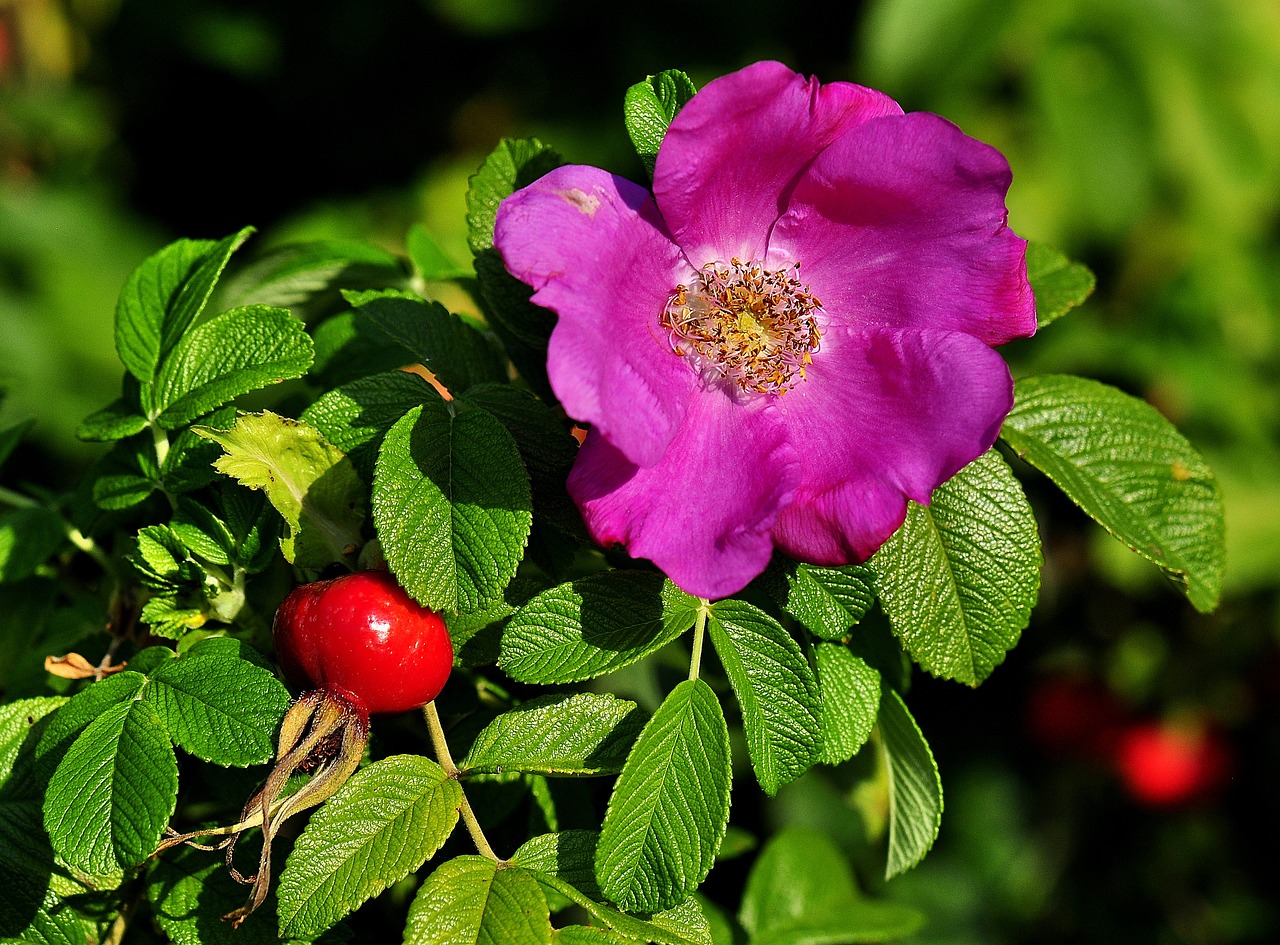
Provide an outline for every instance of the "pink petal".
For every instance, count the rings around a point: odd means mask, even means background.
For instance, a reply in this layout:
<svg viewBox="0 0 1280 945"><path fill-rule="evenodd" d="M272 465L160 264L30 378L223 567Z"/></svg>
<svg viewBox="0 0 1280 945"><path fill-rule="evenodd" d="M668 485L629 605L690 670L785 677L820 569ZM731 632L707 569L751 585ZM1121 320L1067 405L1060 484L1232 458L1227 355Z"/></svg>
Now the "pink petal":
<svg viewBox="0 0 1280 945"><path fill-rule="evenodd" d="M769 230L786 205L786 197L798 174L820 151L851 128L876 116L901 113L901 108L884 94L844 81L825 85L799 75L780 63L764 61L707 83L683 108L670 125L656 160L653 192L674 237L695 266L736 256L745 260L762 259Z"/></svg>
<svg viewBox="0 0 1280 945"><path fill-rule="evenodd" d="M771 239L770 254L777 261L801 261L801 277L830 311L838 311L859 325L962 330L992 345L1035 333L1035 307L1025 267L1026 243L1007 228L1005 198L1012 176L1006 161L996 149L963 134L956 126L935 115L917 113L865 122L847 133L819 155L798 183Z"/></svg>
<svg viewBox="0 0 1280 945"><path fill-rule="evenodd" d="M680 424L697 377L686 362L673 352L658 319L675 285L692 277L687 263L666 232L651 196L643 188L596 168L565 165L505 199L498 209L494 241L510 273L536 290L532 301L557 313L558 320L549 342L548 373L553 389L570 416L599 430L628 458L643 466L659 460Z"/></svg>
<svg viewBox="0 0 1280 945"><path fill-rule="evenodd" d="M803 463L800 485L791 504L781 514L773 532L780 548L800 560L822 564L852 563L866 559L903 522L907 498L926 504L935 488L992 446L1012 402L1013 383L1007 367L996 352L969 334L941 331L894 331L836 326L826 334L805 381L778 399L778 409L785 415L789 437Z"/></svg>
<svg viewBox="0 0 1280 945"><path fill-rule="evenodd" d="M770 533L779 509L790 500L800 467L777 413L765 398L740 400L718 384L695 395L683 425L660 462L645 469L631 463L596 430L587 435L567 484L595 540L605 546L621 543L633 557L649 558L678 586L692 595L713 599L736 593L765 568L774 549Z"/></svg>

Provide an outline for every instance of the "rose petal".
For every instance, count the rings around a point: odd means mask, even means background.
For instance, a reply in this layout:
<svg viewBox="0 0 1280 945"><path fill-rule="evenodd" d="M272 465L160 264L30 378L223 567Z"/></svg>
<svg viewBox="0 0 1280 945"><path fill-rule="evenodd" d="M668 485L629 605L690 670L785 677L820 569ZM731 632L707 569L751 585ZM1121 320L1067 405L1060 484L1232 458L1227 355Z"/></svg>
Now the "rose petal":
<svg viewBox="0 0 1280 945"><path fill-rule="evenodd" d="M494 242L511 274L536 289L532 301L557 313L558 320L549 342L548 373L552 387L569 416L601 431L631 460L643 466L657 462L679 426L697 377L687 363L674 354L658 320L675 285L692 277L690 269L664 229L651 196L640 186L595 168L568 165L555 170L504 200L497 213Z"/></svg>
<svg viewBox="0 0 1280 945"><path fill-rule="evenodd" d="M773 532L780 548L800 560L823 564L852 563L866 559L903 521L907 498L926 504L935 488L992 446L1012 402L1013 383L1007 367L997 353L972 336L958 332L886 330L838 326L827 333L804 382L777 400L791 440L802 460L801 483L791 504L781 514Z"/></svg>
<svg viewBox="0 0 1280 945"><path fill-rule="evenodd" d="M997 150L962 133L956 126L933 114L915 114L869 121L849 131L818 156L796 185L786 213L779 219L770 244L770 265L800 260L802 277L830 311L841 311L859 324L962 330L994 345L1035 333L1035 304L1025 271L1026 243L1007 228L1005 198L1012 177L1007 162Z"/></svg>
<svg viewBox="0 0 1280 945"><path fill-rule="evenodd" d="M766 60L710 82L674 117L656 158L653 193L675 239L696 267L715 260L762 259L770 228L786 205L786 197L799 172L824 148L849 129L876 116L901 113L901 107L880 92L842 81L821 86L816 79L806 79L780 63Z"/></svg>
<svg viewBox="0 0 1280 945"><path fill-rule="evenodd" d="M567 484L595 540L605 546L621 542L633 557L649 558L685 592L710 599L736 593L765 568L774 548L770 533L779 509L790 500L800 469L774 406L765 398L740 399L715 385L694 397L684 423L660 462L645 469L631 463L596 430L587 435Z"/></svg>

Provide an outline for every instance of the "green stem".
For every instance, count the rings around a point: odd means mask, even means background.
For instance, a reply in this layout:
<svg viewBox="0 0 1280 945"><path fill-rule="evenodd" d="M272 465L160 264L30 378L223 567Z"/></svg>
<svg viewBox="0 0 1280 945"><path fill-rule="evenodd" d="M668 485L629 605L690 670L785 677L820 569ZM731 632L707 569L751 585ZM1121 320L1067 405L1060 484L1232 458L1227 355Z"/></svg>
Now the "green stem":
<svg viewBox="0 0 1280 945"><path fill-rule="evenodd" d="M30 497L0 485L0 502L18 508L31 508L39 505L38 501Z"/></svg>
<svg viewBox="0 0 1280 945"><path fill-rule="evenodd" d="M698 611L695 623L689 674L689 681L697 680L699 677L706 624L710 611L710 601L700 598L701 602Z"/></svg>
<svg viewBox="0 0 1280 945"><path fill-rule="evenodd" d="M106 572L114 574L115 565L111 558L90 538L84 535L64 517L60 516L63 530L67 538L77 549L93 558ZM36 499L0 485L0 502L15 508L35 508L42 507L42 503ZM56 508L51 507L51 510L56 512Z"/></svg>
<svg viewBox="0 0 1280 945"><path fill-rule="evenodd" d="M425 706L423 710L429 733L438 761L448 777L460 780L460 772L453 759L447 744L436 706L433 701ZM501 858L496 854L487 840L471 806L464 792L460 792L461 802L458 811L479 853L495 862L500 867L506 866L508 861Z"/></svg>
<svg viewBox="0 0 1280 945"><path fill-rule="evenodd" d="M163 467L164 463L170 448L170 444L167 433L152 420L150 427L152 434L154 447L159 467Z"/></svg>

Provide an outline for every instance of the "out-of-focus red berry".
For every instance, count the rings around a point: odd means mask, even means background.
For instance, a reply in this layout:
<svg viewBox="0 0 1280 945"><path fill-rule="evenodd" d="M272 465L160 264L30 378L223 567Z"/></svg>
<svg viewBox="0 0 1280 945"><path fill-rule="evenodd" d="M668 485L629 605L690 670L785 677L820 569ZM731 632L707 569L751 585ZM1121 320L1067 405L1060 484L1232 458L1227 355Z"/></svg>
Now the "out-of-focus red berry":
<svg viewBox="0 0 1280 945"><path fill-rule="evenodd" d="M1128 720L1127 708L1102 681L1087 675L1061 675L1042 680L1031 692L1027 707L1027 725L1034 740L1048 752L1103 761L1110 759Z"/></svg>
<svg viewBox="0 0 1280 945"><path fill-rule="evenodd" d="M1126 789L1138 801L1151 807L1169 807L1209 799L1221 788L1229 774L1231 759L1228 745L1217 730L1199 720L1177 720L1173 721L1145 721L1129 726L1119 741L1115 762L1116 769Z"/></svg>

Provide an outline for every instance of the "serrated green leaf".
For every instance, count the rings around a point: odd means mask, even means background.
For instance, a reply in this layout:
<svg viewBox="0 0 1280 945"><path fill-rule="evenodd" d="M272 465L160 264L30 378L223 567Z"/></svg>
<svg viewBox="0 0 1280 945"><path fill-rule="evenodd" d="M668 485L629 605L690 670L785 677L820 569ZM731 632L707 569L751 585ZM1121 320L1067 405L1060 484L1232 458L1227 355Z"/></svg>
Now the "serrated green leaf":
<svg viewBox="0 0 1280 945"><path fill-rule="evenodd" d="M77 428L76 433L77 438L85 441L104 442L119 440L140 433L148 427L148 421L138 405L121 398L85 418Z"/></svg>
<svg viewBox="0 0 1280 945"><path fill-rule="evenodd" d="M402 585L423 604L439 611L458 612L480 611L498 601L520 563L533 521L528 479L514 441L498 421L481 409L435 401L410 411L388 431L380 450L373 486L373 519L387 559Z"/></svg>
<svg viewBox="0 0 1280 945"><path fill-rule="evenodd" d="M128 509L142 502L154 491L162 485L160 467L156 456L154 443L149 435L144 434L117 441L96 466L91 476L92 481L91 492L94 503L100 508L111 511Z"/></svg>
<svg viewBox="0 0 1280 945"><path fill-rule="evenodd" d="M41 734L33 755L37 779L47 783L56 767L85 728L110 708L135 699L146 684L146 676L133 670L125 670L94 683L79 692L53 714Z"/></svg>
<svg viewBox="0 0 1280 945"><path fill-rule="evenodd" d="M213 465L223 452L219 444L197 434L190 427L180 431L170 444L159 473L165 491L171 495L177 495L201 489L222 479ZM230 430L237 418L238 412L234 405L227 405L202 418L201 429Z"/></svg>
<svg viewBox="0 0 1280 945"><path fill-rule="evenodd" d="M23 942L62 942L68 940L80 945L95 932L91 925L65 901L65 893L83 891L74 884L55 875L54 854L43 828L42 805L48 774L42 776L34 763L35 749L51 713L68 700L61 697L42 697L16 701L0 708L0 874L5 880L4 892L0 897L0 937L19 936Z"/></svg>
<svg viewBox="0 0 1280 945"><path fill-rule="evenodd" d="M911 503L903 526L870 560L877 591L892 628L914 660L929 673L973 685L980 684L1003 659L1026 625L1039 592L1040 544L1034 515L1017 479L994 449L962 469L956 476L936 489L928 507Z"/></svg>
<svg viewBox="0 0 1280 945"><path fill-rule="evenodd" d="M1042 328L1084 302L1093 292L1097 281L1092 272L1082 264L1071 262L1064 254L1046 245L1032 242L1027 247L1027 274L1035 296L1038 326Z"/></svg>
<svg viewBox="0 0 1280 945"><path fill-rule="evenodd" d="M127 559L134 567L141 581L145 586L164 592L175 592L181 589L201 588L204 584L205 572L191 556L189 551L175 532L168 525L153 525L145 527L138 532L134 549L127 555Z"/></svg>
<svg viewBox="0 0 1280 945"><path fill-rule="evenodd" d="M693 626L700 603L657 574L639 571L613 570L585 577L538 594L511 617L502 635L498 666L514 679L542 684L575 682L595 677L629 665L674 640Z"/></svg>
<svg viewBox="0 0 1280 945"><path fill-rule="evenodd" d="M39 507L17 508L0 516L0 582L18 581L29 576L64 544L66 538L66 528L60 515L52 510Z"/></svg>
<svg viewBox="0 0 1280 945"><path fill-rule="evenodd" d="M729 598L718 602L710 610L707 629L741 709L748 750L757 779L768 796L775 795L779 787L804 773L818 759L822 748L821 699L818 681L798 644L777 621L751 604Z"/></svg>
<svg viewBox="0 0 1280 945"><path fill-rule="evenodd" d="M847 860L826 834L808 827L789 826L775 834L763 848L748 877L739 918L749 934L752 945L841 945L852 942L879 942L910 935L923 924L923 916L915 910L896 903L867 899L860 893Z"/></svg>
<svg viewBox="0 0 1280 945"><path fill-rule="evenodd" d="M109 874L138 865L155 850L162 833L177 805L177 763L166 731L153 705L137 699L111 705L82 731L58 765L49 784L44 804L44 822L54 849L67 863L89 874Z"/></svg>
<svg viewBox="0 0 1280 945"><path fill-rule="evenodd" d="M595 901L604 899L595 878L595 860L600 832L593 830L567 830L555 833L543 834L533 837L520 846L511 859L513 863L540 874L550 874L568 883L584 895Z"/></svg>
<svg viewBox="0 0 1280 945"><path fill-rule="evenodd" d="M230 430L221 431L203 427L192 428L197 433L220 444L225 452L214 464L218 470L249 488L262 490L289 527L290 535L281 542L286 558L300 568L319 570L333 562L352 562L363 541L361 526L364 519L364 488L348 458L307 423L266 412L241 415Z"/></svg>
<svg viewBox="0 0 1280 945"><path fill-rule="evenodd" d="M439 395L424 379L416 374L399 370L392 370L356 379L324 394L302 412L300 419L316 427L329 442L347 454L364 480L370 483L373 479L378 450L386 433L410 410L426 402L438 399Z"/></svg>
<svg viewBox="0 0 1280 945"><path fill-rule="evenodd" d="M390 339L409 352L414 362L425 365L450 392L456 395L477 384L507 381L506 363L494 344L480 332L436 302L430 302L412 294L394 291L360 293L344 292L344 296L351 305Z"/></svg>
<svg viewBox="0 0 1280 945"><path fill-rule="evenodd" d="M226 524L210 509L207 501L197 501L184 495L178 502L178 507L168 526L175 536L192 552L210 563L225 567L231 564L231 553L234 547L234 540Z"/></svg>
<svg viewBox="0 0 1280 945"><path fill-rule="evenodd" d="M130 276L119 298L116 311L115 334L117 351L126 368L142 383L150 382L163 358L201 313L230 256L254 230L246 228L218 242L210 241L180 240L166 246L143 262Z"/></svg>
<svg viewBox="0 0 1280 945"><path fill-rule="evenodd" d="M413 223L406 234L406 250L419 278L426 282L452 280L472 276L472 269L460 265L448 257L425 226L420 223Z"/></svg>
<svg viewBox="0 0 1280 945"><path fill-rule="evenodd" d="M839 640L860 621L875 601L870 572L865 566L822 567L801 563L778 557L758 580L765 590L785 612L797 620L818 637L829 640Z"/></svg>
<svg viewBox="0 0 1280 945"><path fill-rule="evenodd" d="M153 388L143 388L143 404L159 426L169 430L180 428L241 395L289 379L303 376L313 361L313 345L301 321L285 309L251 306L226 311L207 320L185 333L159 367Z"/></svg>
<svg viewBox="0 0 1280 945"><path fill-rule="evenodd" d="M278 891L280 935L312 938L370 898L422 866L443 845L455 827L463 801L461 785L432 760L416 755L396 755L377 761L353 775L326 804L315 813L297 841L280 878Z"/></svg>
<svg viewBox="0 0 1280 945"><path fill-rule="evenodd" d="M403 945L549 945L552 931L546 901L537 882L529 872L516 866L499 870L492 860L476 856L460 856L441 865L422 884L409 911Z"/></svg>
<svg viewBox="0 0 1280 945"><path fill-rule="evenodd" d="M271 899L252 914L238 928L222 920L222 916L243 905L246 897L246 889L232 880L222 859L188 847L180 847L155 858L146 874L147 898L156 922L169 940L178 945L275 945L279 942Z"/></svg>
<svg viewBox="0 0 1280 945"><path fill-rule="evenodd" d="M672 690L641 733L615 785L602 827L595 872L603 893L624 910L653 912L671 907L685 900L708 875L725 832L729 807L731 771L727 725L718 698L703 680L684 680Z"/></svg>
<svg viewBox="0 0 1280 945"><path fill-rule="evenodd" d="M686 74L678 70L665 70L629 87L624 98L624 118L629 136L648 173L652 175L658 151L671 120L696 92L696 86Z"/></svg>
<svg viewBox="0 0 1280 945"><path fill-rule="evenodd" d="M943 807L942 784L935 761L922 733L898 693L886 687L882 691L878 723L881 753L888 771L889 793L889 836L885 878L889 879L917 864L930 849L938 833Z"/></svg>
<svg viewBox="0 0 1280 945"><path fill-rule="evenodd" d="M403 369L414 361L409 353L355 311L347 310L329 316L310 328L316 354L309 374L318 387L330 389L364 377Z"/></svg>
<svg viewBox="0 0 1280 945"><path fill-rule="evenodd" d="M235 306L256 304L291 308L299 306L336 287L381 286L403 283L406 275L405 268L398 257L373 245L356 240L326 239L281 245L273 248L242 269L224 285L222 298Z"/></svg>
<svg viewBox="0 0 1280 945"><path fill-rule="evenodd" d="M222 644L209 645L211 641L198 642L180 658L166 661L152 673L144 698L153 704L174 742L192 755L223 766L244 766L268 762L275 753L275 733L291 702L290 693L273 673Z"/></svg>
<svg viewBox="0 0 1280 945"><path fill-rule="evenodd" d="M492 247L494 221L499 203L514 191L523 188L564 162L559 154L536 139L516 139L504 138L472 177L466 199L468 231L468 241L473 253L478 254Z"/></svg>
<svg viewBox="0 0 1280 945"><path fill-rule="evenodd" d="M491 773L514 771L552 775L592 775L617 773L621 770L631 746L644 724L645 714L635 703L604 693L588 693L546 695L531 700L498 716L483 729L459 766L462 771Z"/></svg>
<svg viewBox="0 0 1280 945"><path fill-rule="evenodd" d="M150 635L178 641L190 631L204 626L208 619L203 600L200 606L184 603L185 595L173 595L169 596L154 596L147 600L139 614L141 622L147 625Z"/></svg>
<svg viewBox="0 0 1280 945"><path fill-rule="evenodd" d="M566 426L558 420L547 405L523 388L508 384L483 384L470 389L460 398L484 409L500 421L515 440L530 477L534 511L568 534L585 536L580 514L566 490L566 480L577 455L578 444Z"/></svg>
<svg viewBox="0 0 1280 945"><path fill-rule="evenodd" d="M661 945L711 945L704 917L702 925L690 920L690 916L682 911L680 906L666 912L651 914L647 919L628 914L596 901L560 876L543 872L534 872L534 876L545 889L581 907L593 920L629 942L638 943L657 943ZM678 917L674 922L668 921L674 914ZM600 945L606 945L611 939L603 941Z"/></svg>
<svg viewBox="0 0 1280 945"><path fill-rule="evenodd" d="M1063 375L1048 375L1021 379L1015 387L1015 405L1006 419L1001 436L1018 455L1050 477L1069 498L1129 548L1158 565L1201 613L1213 610L1220 599L1224 562L1224 514L1220 488L1214 475L1197 451L1154 407L1112 387L1089 379Z"/></svg>
<svg viewBox="0 0 1280 945"><path fill-rule="evenodd" d="M555 945L637 945L637 939L622 934L606 927L573 925L560 928L554 930L552 940Z"/></svg>
<svg viewBox="0 0 1280 945"><path fill-rule="evenodd" d="M821 693L822 751L819 759L823 764L834 765L852 758L868 739L875 723L880 699L881 681L879 672L841 643L819 642L814 645L814 654Z"/></svg>

